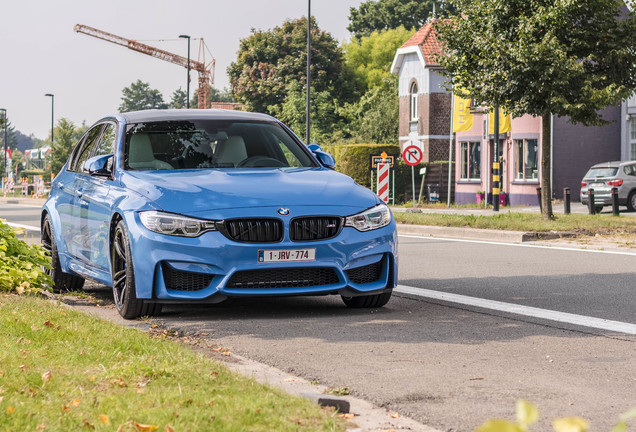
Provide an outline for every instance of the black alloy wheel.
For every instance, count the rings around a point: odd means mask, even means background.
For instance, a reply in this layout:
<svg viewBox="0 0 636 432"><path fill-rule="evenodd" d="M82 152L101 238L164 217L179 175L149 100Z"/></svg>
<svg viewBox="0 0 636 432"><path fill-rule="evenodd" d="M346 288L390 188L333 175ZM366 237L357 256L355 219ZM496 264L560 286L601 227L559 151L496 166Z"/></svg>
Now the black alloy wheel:
<svg viewBox="0 0 636 432"><path fill-rule="evenodd" d="M51 258L51 269L45 268L45 272L50 276L53 281L53 288L54 292L59 293L66 291L76 291L81 289L84 284L84 278L72 274L66 273L62 271L56 243L51 221L49 215L46 215L43 222L41 232L41 243L44 250Z"/></svg>
<svg viewBox="0 0 636 432"><path fill-rule="evenodd" d="M119 313L124 319L133 319L143 316L154 316L161 312L161 304L153 303L148 303L136 298L136 294L134 276L134 271L128 233L125 225L123 221L119 221L115 229L111 242L111 262L112 273L114 302Z"/></svg>

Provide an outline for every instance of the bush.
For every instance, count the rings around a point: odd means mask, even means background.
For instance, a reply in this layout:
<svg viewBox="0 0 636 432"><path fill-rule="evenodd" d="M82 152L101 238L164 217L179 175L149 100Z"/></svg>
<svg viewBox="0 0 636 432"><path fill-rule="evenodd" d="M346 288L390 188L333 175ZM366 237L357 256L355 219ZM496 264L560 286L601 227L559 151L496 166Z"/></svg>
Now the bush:
<svg viewBox="0 0 636 432"><path fill-rule="evenodd" d="M45 273L44 268L51 269L51 259L40 245L28 245L23 241L17 238L15 230L0 220L0 292L35 293L44 289L49 290L52 285L52 279Z"/></svg>

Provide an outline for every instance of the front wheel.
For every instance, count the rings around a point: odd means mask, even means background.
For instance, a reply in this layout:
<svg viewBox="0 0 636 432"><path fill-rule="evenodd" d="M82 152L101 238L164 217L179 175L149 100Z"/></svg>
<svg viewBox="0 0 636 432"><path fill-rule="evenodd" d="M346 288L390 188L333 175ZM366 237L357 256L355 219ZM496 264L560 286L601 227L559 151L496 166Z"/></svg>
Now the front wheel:
<svg viewBox="0 0 636 432"><path fill-rule="evenodd" d="M133 319L143 316L150 316L157 315L161 310L161 304L151 303L147 303L140 299L136 299L136 294L134 276L134 270L129 238L126 227L123 221L119 221L115 229L111 245L112 274L113 286L113 294L115 305L120 315L126 319Z"/></svg>
<svg viewBox="0 0 636 432"><path fill-rule="evenodd" d="M342 299L346 306L350 308L377 308L382 307L387 304L390 299L392 295L392 291L393 290L379 294L373 295L367 295L351 297L342 296Z"/></svg>
<svg viewBox="0 0 636 432"><path fill-rule="evenodd" d="M57 247L51 221L49 215L46 215L42 224L41 237L41 242L42 246L46 252L51 258L51 268L44 271L50 276L53 281L53 290L58 293L69 291L76 291L81 289L84 284L84 278L68 273L63 272L61 266Z"/></svg>

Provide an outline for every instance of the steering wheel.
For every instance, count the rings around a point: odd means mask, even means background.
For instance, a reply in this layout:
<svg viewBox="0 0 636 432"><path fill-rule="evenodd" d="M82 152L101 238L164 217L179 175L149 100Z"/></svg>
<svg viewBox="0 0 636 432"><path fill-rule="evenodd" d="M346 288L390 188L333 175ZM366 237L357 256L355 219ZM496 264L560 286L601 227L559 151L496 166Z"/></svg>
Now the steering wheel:
<svg viewBox="0 0 636 432"><path fill-rule="evenodd" d="M249 157L241 161L237 165L237 167L283 167L287 166L284 162L280 161L280 160L265 156L258 155Z"/></svg>

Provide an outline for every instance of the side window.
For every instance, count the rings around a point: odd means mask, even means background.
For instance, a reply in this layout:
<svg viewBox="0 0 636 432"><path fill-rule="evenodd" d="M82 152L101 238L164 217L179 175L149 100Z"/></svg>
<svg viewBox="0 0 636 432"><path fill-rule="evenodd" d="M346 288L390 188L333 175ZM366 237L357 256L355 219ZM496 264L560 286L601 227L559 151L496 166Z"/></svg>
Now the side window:
<svg viewBox="0 0 636 432"><path fill-rule="evenodd" d="M115 133L116 129L114 124L108 123L105 129L94 156L106 155L110 154L114 154L115 148Z"/></svg>
<svg viewBox="0 0 636 432"><path fill-rule="evenodd" d="M93 151L94 150L104 126L103 124L102 124L95 127L89 131L83 145L80 150L76 161L73 167L73 171L80 172L83 163L90 158L90 156Z"/></svg>

